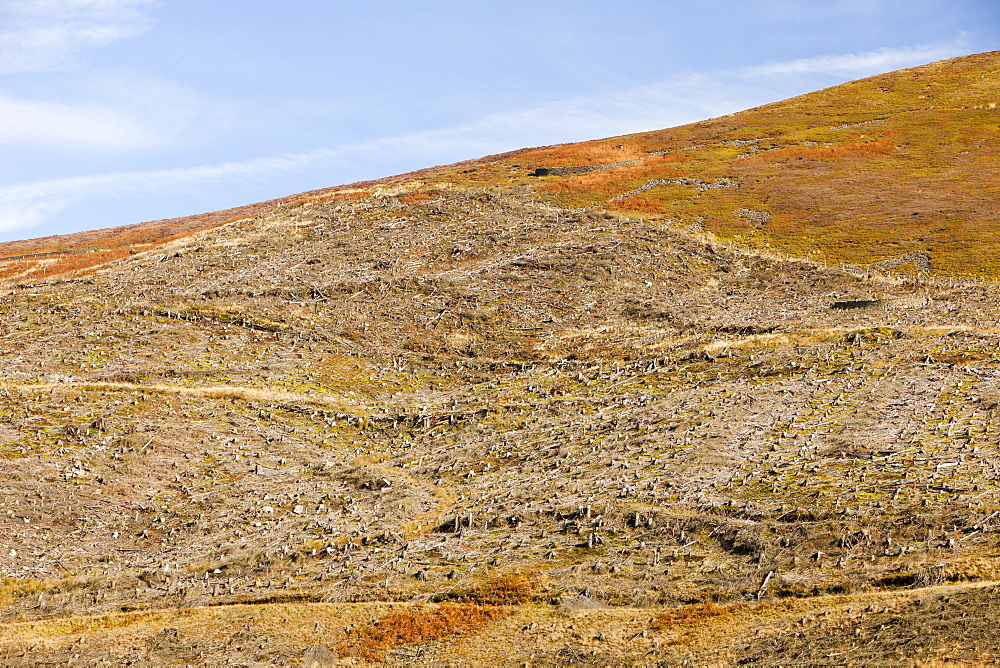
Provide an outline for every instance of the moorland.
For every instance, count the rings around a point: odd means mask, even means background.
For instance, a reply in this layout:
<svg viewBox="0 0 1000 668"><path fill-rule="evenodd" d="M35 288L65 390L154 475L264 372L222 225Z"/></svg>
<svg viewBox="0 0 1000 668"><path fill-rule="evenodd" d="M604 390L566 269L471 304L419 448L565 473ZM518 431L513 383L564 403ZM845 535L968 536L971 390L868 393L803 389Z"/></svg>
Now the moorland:
<svg viewBox="0 0 1000 668"><path fill-rule="evenodd" d="M210 214L0 245L0 481L0 661L5 665L69 664L408 665L977 665L1000 657L1000 342L997 250L1000 53L987 53L893 72L692 125L582 143L523 150Z"/></svg>

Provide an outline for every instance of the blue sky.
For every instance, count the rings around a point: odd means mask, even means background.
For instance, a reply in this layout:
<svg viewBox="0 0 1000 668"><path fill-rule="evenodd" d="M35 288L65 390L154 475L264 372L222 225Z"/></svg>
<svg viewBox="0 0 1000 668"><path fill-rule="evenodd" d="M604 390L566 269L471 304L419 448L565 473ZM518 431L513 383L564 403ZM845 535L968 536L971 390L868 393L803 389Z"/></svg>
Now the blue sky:
<svg viewBox="0 0 1000 668"><path fill-rule="evenodd" d="M999 0L631 0L395 0L0 0L0 240L28 238L194 214L523 147L583 140L668 127L728 113L881 72L1000 48Z"/></svg>

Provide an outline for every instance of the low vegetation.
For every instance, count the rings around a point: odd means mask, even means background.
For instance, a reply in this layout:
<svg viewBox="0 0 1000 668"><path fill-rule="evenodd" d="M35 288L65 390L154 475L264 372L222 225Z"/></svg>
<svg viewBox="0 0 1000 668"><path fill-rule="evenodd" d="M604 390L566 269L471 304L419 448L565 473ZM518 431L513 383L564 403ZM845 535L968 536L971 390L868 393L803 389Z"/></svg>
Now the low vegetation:
<svg viewBox="0 0 1000 668"><path fill-rule="evenodd" d="M351 630L336 646L338 653L344 656L355 656L370 662L381 662L385 657L386 651L404 645L418 645L451 639L455 636L478 631L491 622L509 613L506 609L479 605L447 604L433 608L417 607L411 610L393 611L370 625Z"/></svg>
<svg viewBox="0 0 1000 668"><path fill-rule="evenodd" d="M996 59L990 54L865 81L684 128L515 153L271 204L244 217L230 212L189 235L130 252L107 262L53 275L57 256L5 261L0 387L0 522L6 539L0 554L0 663L169 664L341 662L762 665L806 661L916 665L988 659L1000 651L993 629L1000 533L998 293L994 282L956 276L990 272L984 223L992 185L965 203L955 234L924 235L921 255L891 237L923 226L875 221L862 202L867 181L891 166L940 185L944 160L989 160L989 145L948 152L923 136L925 114L936 114L951 146L990 92L977 79ZM585 174L534 177L536 167L592 165L638 158L642 164ZM913 191L883 185L884 215ZM952 97L938 106L919 97L931 83ZM653 179L670 181L589 210ZM99 233L77 249L127 232Z"/></svg>

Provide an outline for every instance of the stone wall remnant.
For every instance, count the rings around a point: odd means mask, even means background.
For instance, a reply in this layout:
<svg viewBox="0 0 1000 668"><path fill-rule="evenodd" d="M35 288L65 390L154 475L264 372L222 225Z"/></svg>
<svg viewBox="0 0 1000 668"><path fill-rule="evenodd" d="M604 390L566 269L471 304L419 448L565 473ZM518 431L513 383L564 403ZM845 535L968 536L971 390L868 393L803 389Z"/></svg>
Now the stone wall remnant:
<svg viewBox="0 0 1000 668"><path fill-rule="evenodd" d="M573 166L548 168L544 167L535 168L534 176L559 176L604 171L621 167L633 166L642 163L644 159L640 157L635 159L592 165Z"/></svg>
<svg viewBox="0 0 1000 668"><path fill-rule="evenodd" d="M866 309L883 310L889 310L901 308L921 308L928 305L931 301L928 297L920 296L911 296L907 297L874 299L845 300L833 302L830 306L831 309L842 310Z"/></svg>

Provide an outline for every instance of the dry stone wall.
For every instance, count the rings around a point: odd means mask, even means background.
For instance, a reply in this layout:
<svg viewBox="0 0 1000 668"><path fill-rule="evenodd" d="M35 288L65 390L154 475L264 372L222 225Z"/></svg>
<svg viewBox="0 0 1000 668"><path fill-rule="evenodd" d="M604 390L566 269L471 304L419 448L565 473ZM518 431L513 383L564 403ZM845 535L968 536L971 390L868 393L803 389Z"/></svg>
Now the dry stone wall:
<svg viewBox="0 0 1000 668"><path fill-rule="evenodd" d="M864 300L852 300L838 301L831 304L830 308L840 310L866 309L883 310L890 310L902 308L921 308L928 305L931 300L923 296L910 296L905 297Z"/></svg>
<svg viewBox="0 0 1000 668"><path fill-rule="evenodd" d="M924 251L918 250L892 259L874 263L874 266L883 269L891 269L902 264L912 263L921 271L931 271L930 256Z"/></svg>
<svg viewBox="0 0 1000 668"><path fill-rule="evenodd" d="M558 176L578 174L605 171L612 169L637 165L643 162L643 157L629 160L591 165L559 167L547 168L543 167L537 168L534 173L535 176Z"/></svg>
<svg viewBox="0 0 1000 668"><path fill-rule="evenodd" d="M607 203L618 201L641 193L654 187L664 185L695 185L699 191L734 187L738 187L738 182L729 178L720 178L713 182L705 182L700 179L684 177L686 178L669 180L659 179L650 180L638 188L634 189L611 198Z"/></svg>
<svg viewBox="0 0 1000 668"><path fill-rule="evenodd" d="M748 219L750 222L758 224L764 224L768 223L770 219L770 215L768 212L751 210L746 208L741 208L737 210L737 214L741 217Z"/></svg>

